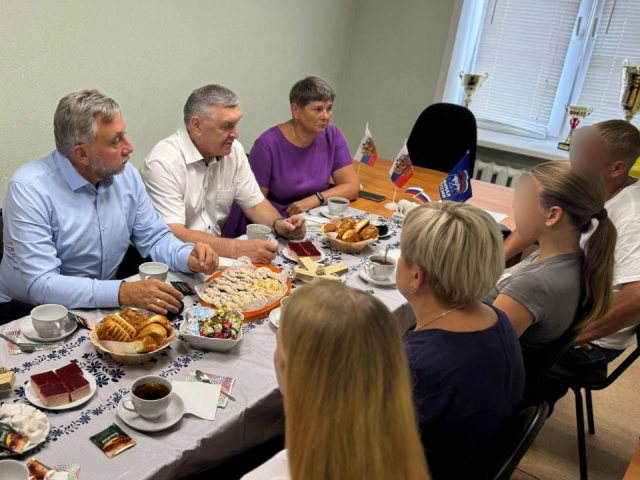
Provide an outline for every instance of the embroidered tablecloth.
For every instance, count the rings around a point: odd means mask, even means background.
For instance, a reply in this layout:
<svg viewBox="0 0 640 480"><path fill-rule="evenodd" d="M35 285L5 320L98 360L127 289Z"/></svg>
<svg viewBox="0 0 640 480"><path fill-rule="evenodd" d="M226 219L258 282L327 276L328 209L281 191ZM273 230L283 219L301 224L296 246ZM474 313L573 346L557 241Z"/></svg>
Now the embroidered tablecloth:
<svg viewBox="0 0 640 480"><path fill-rule="evenodd" d="M63 366L73 360L82 368L94 376L98 386L96 393L86 404L70 410L46 411L51 423L51 431L44 444L29 452L22 459L35 456L45 464L81 464L81 478L93 480L132 479L166 480L187 477L284 432L282 401L277 386L273 364L273 354L275 347L275 329L266 318L244 326L243 340L238 346L225 353L207 352L193 349L179 335L170 347L160 352L145 365L122 365L94 348L88 336L88 330L79 328L59 348L27 354L10 355L4 341L0 342L0 364L14 371L17 378L14 392L0 393L0 403L26 402L24 388L31 375ZM215 421L209 422L188 415L168 430L149 434L136 431L123 423L116 413L116 407L123 396L127 394L133 381L142 375L157 374L172 380L184 380L189 371L194 369L235 378L232 394L236 399L217 412ZM360 255L349 255L333 250L320 233L310 233L307 238L320 248L331 262L343 261L349 268L347 285L368 291L381 299L399 318L406 329L412 321L403 298L396 289L380 288L367 284L356 273L362 264L362 259L390 244L397 249L400 223L356 210L358 218L365 216L389 225L392 236L368 246ZM115 422L137 441L137 446L109 460L88 438ZM193 285L201 284L204 277L171 272L169 280L184 280ZM113 310L74 311L93 323ZM288 271L295 265L279 253L273 265ZM1 332L19 329L20 319L0 327ZM196 304L197 297L185 297L185 307ZM177 330L182 320L181 315L172 322ZM287 243L280 240L280 251ZM295 280L294 287L302 284Z"/></svg>

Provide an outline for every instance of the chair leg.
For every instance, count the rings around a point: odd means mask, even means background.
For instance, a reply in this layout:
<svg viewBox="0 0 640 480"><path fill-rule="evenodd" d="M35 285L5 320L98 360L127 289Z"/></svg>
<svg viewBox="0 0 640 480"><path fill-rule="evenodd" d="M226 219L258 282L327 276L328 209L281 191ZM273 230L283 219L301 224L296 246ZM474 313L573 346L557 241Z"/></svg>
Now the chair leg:
<svg viewBox="0 0 640 480"><path fill-rule="evenodd" d="M584 416L582 395L579 388L575 388L574 391L575 395L577 430L579 454L580 476L580 480L588 480L585 436L584 421Z"/></svg>
<svg viewBox="0 0 640 480"><path fill-rule="evenodd" d="M592 393L590 389L585 389L585 398L586 402L587 414L588 429L590 434L595 434L595 430L593 410L592 397Z"/></svg>

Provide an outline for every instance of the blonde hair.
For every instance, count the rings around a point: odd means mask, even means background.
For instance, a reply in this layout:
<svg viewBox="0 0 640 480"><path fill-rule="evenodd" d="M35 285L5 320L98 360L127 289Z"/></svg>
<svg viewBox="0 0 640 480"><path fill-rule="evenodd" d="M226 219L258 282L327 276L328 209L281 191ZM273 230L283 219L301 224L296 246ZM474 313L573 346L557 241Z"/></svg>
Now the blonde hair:
<svg viewBox="0 0 640 480"><path fill-rule="evenodd" d="M438 300L451 305L466 305L484 298L493 288L503 272L504 268L503 238L496 222L489 214L478 208L469 205L451 202L434 203L430 202L410 211L404 221L401 235L402 257L410 266L418 266L425 275L427 285Z"/></svg>
<svg viewBox="0 0 640 480"><path fill-rule="evenodd" d="M392 477L407 480L423 480L428 478L425 456L418 432L416 415L413 404L409 370L397 322L384 304L367 293L324 280L296 290L283 308L280 331L280 353L285 363L286 400L286 440L291 478L295 480L387 480Z"/></svg>
<svg viewBox="0 0 640 480"><path fill-rule="evenodd" d="M581 277L584 320L574 328L583 328L590 322L605 315L612 303L614 256L617 234L615 227L608 217L605 207L605 186L601 175L582 178L573 170L568 162L548 162L531 169L530 174L540 184L540 204L546 208L560 207L580 233L584 234L592 229L592 219L598 218L597 227L584 246L585 257Z"/></svg>
<svg viewBox="0 0 640 480"><path fill-rule="evenodd" d="M627 169L630 170L640 155L640 131L630 123L623 120L618 119L600 122L593 125L600 133L604 140L609 162L614 161L623 161L627 164Z"/></svg>

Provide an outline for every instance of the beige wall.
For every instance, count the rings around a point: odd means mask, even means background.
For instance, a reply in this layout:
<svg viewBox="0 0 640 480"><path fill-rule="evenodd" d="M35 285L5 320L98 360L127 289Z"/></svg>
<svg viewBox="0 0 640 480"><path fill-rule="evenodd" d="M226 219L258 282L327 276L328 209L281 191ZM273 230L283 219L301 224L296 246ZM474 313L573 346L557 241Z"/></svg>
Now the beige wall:
<svg viewBox="0 0 640 480"><path fill-rule="evenodd" d="M338 89L343 77L356 0L226 0L135 0L74 0L54 1L1 0L0 11L0 201L4 198L8 180L21 165L49 153L54 148L52 118L59 98L72 91L95 87L114 97L122 107L131 141L136 149L131 160L138 166L154 144L180 127L182 107L191 90L204 84L216 82L232 88L240 97L244 118L241 124L241 141L248 149L262 131L288 117L288 91L296 80L311 74L324 78Z"/></svg>
<svg viewBox="0 0 640 480"><path fill-rule="evenodd" d="M453 11L455 0L358 0L345 79L339 94L337 108L338 116L336 124L343 130L353 153L361 139L367 121L382 158L394 158L402 146L420 112L433 102Z"/></svg>

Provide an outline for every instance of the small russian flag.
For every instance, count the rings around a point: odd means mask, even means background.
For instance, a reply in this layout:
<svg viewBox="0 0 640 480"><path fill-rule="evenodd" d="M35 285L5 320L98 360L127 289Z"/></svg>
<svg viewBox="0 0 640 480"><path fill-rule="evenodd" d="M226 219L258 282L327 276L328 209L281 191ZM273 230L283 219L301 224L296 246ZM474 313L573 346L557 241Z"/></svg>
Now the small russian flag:
<svg viewBox="0 0 640 480"><path fill-rule="evenodd" d="M354 156L354 160L365 164L373 167L375 164L378 157L378 152L368 127L368 122L365 129L365 135Z"/></svg>
<svg viewBox="0 0 640 480"><path fill-rule="evenodd" d="M429 196L424 192L419 192L418 194L413 197L421 203L424 203L431 202L431 200Z"/></svg>
<svg viewBox="0 0 640 480"><path fill-rule="evenodd" d="M404 193L408 195L416 195L424 191L422 188L418 187L410 187L412 188L408 188Z"/></svg>

